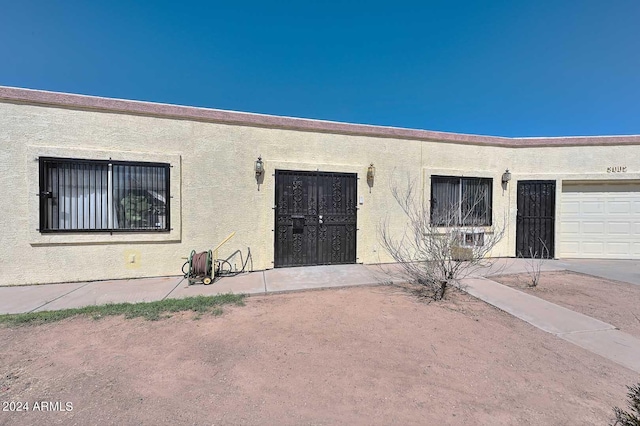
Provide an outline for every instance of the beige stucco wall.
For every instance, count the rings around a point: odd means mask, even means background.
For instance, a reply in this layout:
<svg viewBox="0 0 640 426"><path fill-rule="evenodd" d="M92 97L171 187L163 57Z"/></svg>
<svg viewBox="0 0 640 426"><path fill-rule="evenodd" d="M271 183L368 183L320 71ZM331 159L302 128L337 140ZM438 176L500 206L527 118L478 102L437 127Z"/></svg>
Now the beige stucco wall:
<svg viewBox="0 0 640 426"><path fill-rule="evenodd" d="M358 262L376 262L378 258L375 230L381 216L398 210L388 195L387 181L391 170L410 171L419 177L421 142L221 124L0 102L0 132L5 166L0 173L2 197L12 202L0 205L0 219L5 243L0 261L0 285L56 282L180 274L183 258L193 249L200 251L212 248L233 231L237 233L220 251L220 258L239 250L251 249L254 269L273 268L274 174L276 169L317 170L358 173L358 194L365 198L358 212ZM171 233L132 234L121 233L41 234L38 230L38 156L169 162L171 166ZM258 187L253 168L258 155L262 155L266 169L264 182ZM370 162L374 162L379 171L374 188L370 193L366 181L366 171ZM136 264L130 264L131 254L135 254Z"/></svg>
<svg viewBox="0 0 640 426"><path fill-rule="evenodd" d="M429 180L431 175L493 177L493 201L494 223L505 226L506 236L492 253L498 256L513 256L515 249L515 220L516 180L521 179L557 179L559 198L562 179L640 179L640 146L520 148L485 146L268 128L14 103L0 101L0 156L3 166L0 170L0 227L2 234L0 258L0 285L8 285L169 275L179 275L184 257L193 249L200 251L212 248L232 231L237 233L219 252L223 258L238 250L251 249L254 269L273 268L274 172L279 169L358 173L358 195L364 199L358 206L357 262L372 263L391 260L380 249L376 230L381 221L388 216L393 230L401 230L405 221L389 190L391 177L418 179L427 199L430 193ZM44 155L80 158L167 162L171 164L171 232L159 234L42 234L38 232L38 157ZM259 154L263 158L266 170L264 181L259 187L252 168ZM375 184L370 191L366 181L366 171L370 162L376 166ZM513 181L503 189L499 178L507 167L512 171ZM628 173L614 175L606 171L608 166L628 165Z"/></svg>

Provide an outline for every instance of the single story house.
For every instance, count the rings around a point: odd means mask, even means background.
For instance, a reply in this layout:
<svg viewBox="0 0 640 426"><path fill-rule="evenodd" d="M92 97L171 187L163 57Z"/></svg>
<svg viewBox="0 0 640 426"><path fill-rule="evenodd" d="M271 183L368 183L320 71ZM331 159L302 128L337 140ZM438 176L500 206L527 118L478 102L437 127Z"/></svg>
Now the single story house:
<svg viewBox="0 0 640 426"><path fill-rule="evenodd" d="M640 259L640 136L612 136L540 138L511 138L471 135L303 119L5 87L0 87L0 136L2 165L0 176L2 246L0 256L0 285L6 285L178 275L186 255L211 249L234 231L236 235L220 249L219 257L241 265L234 253L250 251L254 270L301 265L387 262L392 259L381 249L377 229L388 218L392 232L401 233L406 221L390 190L393 179L412 179L432 212L445 201L463 203L467 192L482 189L483 199L473 207L469 233L482 234L501 222L505 234L491 255L512 258L542 241L553 258ZM482 239L472 234L464 244L482 244Z"/></svg>

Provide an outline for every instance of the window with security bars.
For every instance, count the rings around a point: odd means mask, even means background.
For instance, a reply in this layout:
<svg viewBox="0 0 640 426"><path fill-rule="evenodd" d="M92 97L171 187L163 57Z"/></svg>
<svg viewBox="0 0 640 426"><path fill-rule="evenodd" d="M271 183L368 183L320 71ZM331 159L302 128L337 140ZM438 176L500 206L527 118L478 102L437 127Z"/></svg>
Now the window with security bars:
<svg viewBox="0 0 640 426"><path fill-rule="evenodd" d="M169 231L169 164L159 163L89 160L41 157L39 161L40 177L40 232L159 231Z"/></svg>
<svg viewBox="0 0 640 426"><path fill-rule="evenodd" d="M430 219L432 224L436 226L490 226L492 219L492 178L487 178L432 176L431 183Z"/></svg>

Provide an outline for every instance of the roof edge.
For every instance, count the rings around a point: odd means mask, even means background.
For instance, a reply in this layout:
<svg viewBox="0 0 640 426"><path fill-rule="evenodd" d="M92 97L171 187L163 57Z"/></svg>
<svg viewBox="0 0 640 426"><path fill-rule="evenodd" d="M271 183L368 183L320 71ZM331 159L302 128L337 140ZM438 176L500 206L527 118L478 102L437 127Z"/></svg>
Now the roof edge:
<svg viewBox="0 0 640 426"><path fill-rule="evenodd" d="M419 140L478 145L508 147L582 146L595 145L633 145L640 144L640 135L629 135L560 137L513 138L442 132L403 128L349 123L233 111L141 101L128 100L4 86L0 86L0 101L43 105L76 109L84 109L108 112L221 123L305 131Z"/></svg>

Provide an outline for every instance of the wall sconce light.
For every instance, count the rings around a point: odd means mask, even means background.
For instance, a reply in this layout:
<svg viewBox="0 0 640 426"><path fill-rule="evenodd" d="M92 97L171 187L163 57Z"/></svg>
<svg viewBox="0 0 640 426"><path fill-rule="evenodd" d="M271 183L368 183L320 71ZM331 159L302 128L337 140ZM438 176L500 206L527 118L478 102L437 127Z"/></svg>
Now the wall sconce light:
<svg viewBox="0 0 640 426"><path fill-rule="evenodd" d="M372 187L374 182L375 172L375 168L373 164L374 163L371 163L367 171L367 182L370 187Z"/></svg>
<svg viewBox="0 0 640 426"><path fill-rule="evenodd" d="M371 188L373 187L375 175L375 168L372 162L370 165L367 170L367 183L369 187L369 191L371 194Z"/></svg>
<svg viewBox="0 0 640 426"><path fill-rule="evenodd" d="M503 173L502 178L502 183L504 184L508 183L511 179L511 174L509 171L509 169L506 169L505 173Z"/></svg>
<svg viewBox="0 0 640 426"><path fill-rule="evenodd" d="M260 155L255 163L255 170L256 178L259 178L264 172L264 164Z"/></svg>

